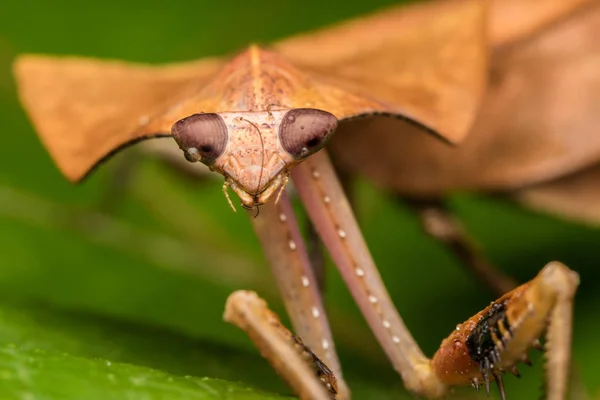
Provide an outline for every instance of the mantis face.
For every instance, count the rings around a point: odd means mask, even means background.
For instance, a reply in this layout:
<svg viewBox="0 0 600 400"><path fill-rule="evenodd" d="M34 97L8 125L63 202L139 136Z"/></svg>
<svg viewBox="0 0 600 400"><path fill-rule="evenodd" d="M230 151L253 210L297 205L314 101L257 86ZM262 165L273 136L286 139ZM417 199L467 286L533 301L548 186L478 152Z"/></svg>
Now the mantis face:
<svg viewBox="0 0 600 400"><path fill-rule="evenodd" d="M329 139L337 127L337 117L322 110L307 108L264 111L206 113L195 114L177 121L172 128L172 134L189 162L201 162L225 177L224 190L230 205L235 209L225 190L230 186L240 198L244 208L251 209L266 203L277 193L277 199L287 183L290 168L322 148Z"/></svg>

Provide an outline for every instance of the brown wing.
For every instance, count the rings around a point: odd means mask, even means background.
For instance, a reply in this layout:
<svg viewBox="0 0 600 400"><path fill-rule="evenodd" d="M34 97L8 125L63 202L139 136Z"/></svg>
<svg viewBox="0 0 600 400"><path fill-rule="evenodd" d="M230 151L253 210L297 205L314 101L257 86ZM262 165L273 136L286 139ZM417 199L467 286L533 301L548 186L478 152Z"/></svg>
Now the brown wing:
<svg viewBox="0 0 600 400"><path fill-rule="evenodd" d="M504 190L558 177L594 163L600 158L600 136L597 131L600 121L600 57L600 1L595 1L596 6L584 10L536 35L532 38L496 52L493 61L491 85L473 130L458 147L450 148L424 135L393 135L380 126L366 125L355 128L376 133L367 137L357 130L335 136L330 145L342 167L366 174L384 186L404 194L424 196L435 195L454 189L481 189Z"/></svg>
<svg viewBox="0 0 600 400"><path fill-rule="evenodd" d="M370 112L398 114L420 122L451 141L459 141L465 136L473 121L486 81L487 44L485 38L485 4L482 0L431 1L417 5L396 7L319 31L291 38L275 44L274 49L303 70L309 72L323 92L329 95L315 105L342 118Z"/></svg>
<svg viewBox="0 0 600 400"><path fill-rule="evenodd" d="M170 133L171 125L165 123L157 124L152 122L158 115L199 91L221 63L217 59L159 67L143 66L115 61L104 61L72 57L59 58L25 54L16 60L14 67L20 98L44 144L63 173L72 181L80 180L98 161L125 144L144 137Z"/></svg>

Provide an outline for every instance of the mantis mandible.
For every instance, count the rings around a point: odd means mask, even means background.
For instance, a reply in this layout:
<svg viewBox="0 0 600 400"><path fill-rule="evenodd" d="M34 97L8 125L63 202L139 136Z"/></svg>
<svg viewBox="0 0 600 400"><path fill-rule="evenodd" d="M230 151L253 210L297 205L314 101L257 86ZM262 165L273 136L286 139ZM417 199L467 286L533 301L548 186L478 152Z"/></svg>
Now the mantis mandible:
<svg viewBox="0 0 600 400"><path fill-rule="evenodd" d="M40 135L61 170L70 180L80 180L97 164L122 146L160 135L174 138L189 162L201 162L225 177L224 188L228 202L235 207L226 190L231 187L249 213L277 281L297 334L337 378L338 398L349 398L319 290L284 187L291 179L314 225L373 332L410 391L429 398L441 397L453 385L498 383L502 394L501 374L514 365L535 342L550 318L549 389L558 400L566 394L566 373L568 369L572 299L578 283L577 275L561 264L549 264L536 279L499 299L496 306L482 311L446 340L432 361L425 356L403 322L387 292L324 148L334 131L340 136L358 117L382 120L384 130L397 131L412 126L457 143L468 133L485 87L486 45L484 38L487 4L474 0L458 0L431 3L389 10L305 37L292 38L266 49L253 45L229 61L213 59L162 67L151 67L76 58L59 59L24 55L15 64L21 99ZM302 51L309 43L320 43L314 51ZM413 57L402 56L407 49ZM353 43L352 49L340 44ZM493 330L495 338L486 337Z"/></svg>

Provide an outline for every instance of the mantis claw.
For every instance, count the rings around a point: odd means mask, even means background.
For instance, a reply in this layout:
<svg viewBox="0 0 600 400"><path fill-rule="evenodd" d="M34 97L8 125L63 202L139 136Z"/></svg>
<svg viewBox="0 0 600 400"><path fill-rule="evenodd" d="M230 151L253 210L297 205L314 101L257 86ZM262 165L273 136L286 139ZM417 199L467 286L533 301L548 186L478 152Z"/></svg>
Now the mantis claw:
<svg viewBox="0 0 600 400"><path fill-rule="evenodd" d="M501 400L506 400L504 388L503 384L502 375L498 373L495 373L494 376L494 380L495 380L500 394ZM488 391L488 395L489 397L489 393Z"/></svg>
<svg viewBox="0 0 600 400"><path fill-rule="evenodd" d="M501 375L506 371L512 371L517 377L516 363L521 362L531 365L527 353L530 348L540 347L539 338L546 329L547 339L545 348L548 400L564 400L567 394L570 365L570 356L573 298L579 282L578 275L563 264L553 262L546 265L534 279L507 293L457 328L442 344L432 360L433 369L441 380L448 385L472 384L477 390L479 379L484 380L488 396L491 378L496 382L502 399L506 399Z"/></svg>

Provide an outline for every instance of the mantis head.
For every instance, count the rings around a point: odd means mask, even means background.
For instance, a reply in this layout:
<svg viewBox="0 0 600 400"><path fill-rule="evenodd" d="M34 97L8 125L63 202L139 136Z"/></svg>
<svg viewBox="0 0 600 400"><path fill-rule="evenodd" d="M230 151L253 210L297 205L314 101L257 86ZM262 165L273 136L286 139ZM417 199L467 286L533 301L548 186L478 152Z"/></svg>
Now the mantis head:
<svg viewBox="0 0 600 400"><path fill-rule="evenodd" d="M244 208L252 209L267 202L277 193L276 201L288 182L290 169L294 166L322 148L330 138L337 127L337 118L332 114L322 110L307 108L262 111L206 113L195 114L177 121L172 128L172 134L189 162L201 162L225 177L224 189L231 187L240 198ZM235 209L225 190L230 205Z"/></svg>

